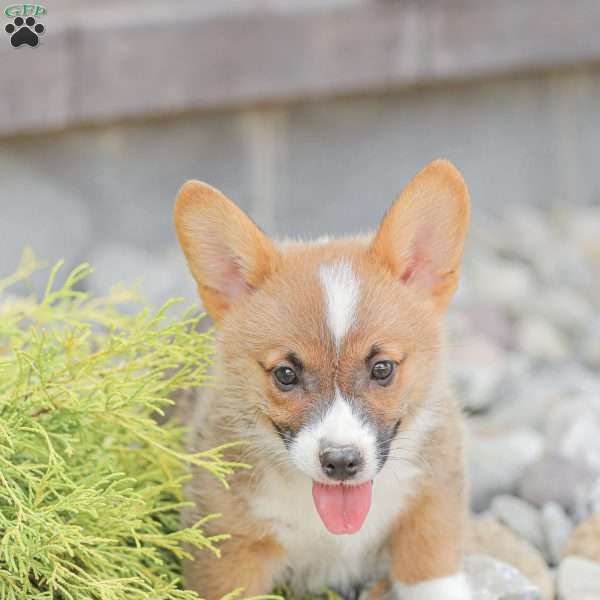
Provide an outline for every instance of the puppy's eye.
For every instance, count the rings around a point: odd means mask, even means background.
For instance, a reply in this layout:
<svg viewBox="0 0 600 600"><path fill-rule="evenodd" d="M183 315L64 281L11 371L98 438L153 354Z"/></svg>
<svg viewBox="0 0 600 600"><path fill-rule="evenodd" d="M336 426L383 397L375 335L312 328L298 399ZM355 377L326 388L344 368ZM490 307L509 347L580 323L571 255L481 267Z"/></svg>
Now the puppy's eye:
<svg viewBox="0 0 600 600"><path fill-rule="evenodd" d="M293 369L287 366L281 366L273 369L273 377L278 387L283 391L288 391L294 387L298 383L298 379L297 375Z"/></svg>
<svg viewBox="0 0 600 600"><path fill-rule="evenodd" d="M390 381L394 371L394 362L386 360L377 362L372 366L371 373L371 377L381 385L386 385Z"/></svg>

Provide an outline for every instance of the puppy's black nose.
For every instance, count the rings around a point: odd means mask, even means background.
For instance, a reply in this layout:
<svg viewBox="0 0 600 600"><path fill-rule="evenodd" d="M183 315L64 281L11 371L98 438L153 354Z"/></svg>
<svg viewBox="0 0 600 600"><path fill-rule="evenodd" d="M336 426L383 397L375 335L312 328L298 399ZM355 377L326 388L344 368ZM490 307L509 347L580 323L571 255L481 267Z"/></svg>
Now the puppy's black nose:
<svg viewBox="0 0 600 600"><path fill-rule="evenodd" d="M356 475L363 465L364 460L359 449L350 445L349 447L329 447L321 451L319 456L323 471L330 479L341 481L350 479Z"/></svg>

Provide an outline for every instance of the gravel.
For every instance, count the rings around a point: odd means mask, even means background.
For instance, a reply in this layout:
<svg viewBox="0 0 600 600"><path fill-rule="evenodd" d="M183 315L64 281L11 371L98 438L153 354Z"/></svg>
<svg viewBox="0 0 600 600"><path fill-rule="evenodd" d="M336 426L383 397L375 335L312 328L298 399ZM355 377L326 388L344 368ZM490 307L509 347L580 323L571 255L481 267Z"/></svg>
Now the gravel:
<svg viewBox="0 0 600 600"><path fill-rule="evenodd" d="M473 511L494 518L498 524L477 546L477 552L511 562L513 540L498 528L500 523L541 554L548 579L556 566L558 597L546 589L540 597L574 600L600 600L600 206L582 207L558 216L529 206L509 209L503 219L474 224L473 233L466 251L462 285L448 319L451 346L450 371L458 395L470 417L468 432L468 463L471 480L471 504ZM496 600L514 592L500 589L495 595L476 594L477 600ZM491 576L501 581L502 566L489 565ZM527 598L524 586L515 597ZM495 537L507 538L500 546ZM528 568L526 561L515 568Z"/></svg>

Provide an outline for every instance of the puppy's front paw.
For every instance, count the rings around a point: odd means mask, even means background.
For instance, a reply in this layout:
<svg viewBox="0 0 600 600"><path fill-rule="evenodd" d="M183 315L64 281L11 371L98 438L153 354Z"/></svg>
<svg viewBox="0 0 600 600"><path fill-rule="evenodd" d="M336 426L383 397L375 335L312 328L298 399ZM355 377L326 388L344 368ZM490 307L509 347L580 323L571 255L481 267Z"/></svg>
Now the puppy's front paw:
<svg viewBox="0 0 600 600"><path fill-rule="evenodd" d="M471 591L464 575L460 573L455 575L421 582L417 584L409 585L396 581L393 585L391 591L396 600L471 600ZM383 600L389 600L385 596ZM393 595L389 593L385 595Z"/></svg>

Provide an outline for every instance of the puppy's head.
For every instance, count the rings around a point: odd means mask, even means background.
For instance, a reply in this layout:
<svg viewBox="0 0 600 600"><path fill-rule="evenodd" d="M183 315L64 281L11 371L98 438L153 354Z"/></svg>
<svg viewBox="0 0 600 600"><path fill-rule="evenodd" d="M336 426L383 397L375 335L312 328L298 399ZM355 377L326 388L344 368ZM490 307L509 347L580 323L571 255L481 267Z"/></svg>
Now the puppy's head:
<svg viewBox="0 0 600 600"><path fill-rule="evenodd" d="M310 243L288 242L277 244L268 239L240 209L217 190L194 180L185 184L177 197L175 212L176 232L206 308L218 325L218 377L227 398L235 398L239 416L246 415L247 434L260 433L265 447L278 448L296 468L327 489L334 484L358 488L372 481L388 459L394 438L410 440L426 420L427 403L440 379L442 360L440 319L456 287L469 210L468 192L460 173L448 161L435 161L417 174L384 217L375 236Z"/></svg>

